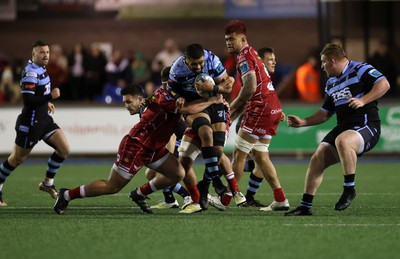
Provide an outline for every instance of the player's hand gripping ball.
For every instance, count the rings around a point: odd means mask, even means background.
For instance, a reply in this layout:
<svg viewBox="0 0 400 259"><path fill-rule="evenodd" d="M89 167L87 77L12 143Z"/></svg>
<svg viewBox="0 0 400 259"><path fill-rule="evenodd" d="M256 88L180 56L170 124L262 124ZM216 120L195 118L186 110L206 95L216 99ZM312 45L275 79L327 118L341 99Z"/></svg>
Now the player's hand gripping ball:
<svg viewBox="0 0 400 259"><path fill-rule="evenodd" d="M195 79L195 82L203 82L203 80L210 82L213 87L215 84L215 83L212 77L206 73L201 73L197 75ZM204 98L208 98L214 96L214 93L212 92L203 92L205 91L198 92L200 91L196 88L198 94Z"/></svg>

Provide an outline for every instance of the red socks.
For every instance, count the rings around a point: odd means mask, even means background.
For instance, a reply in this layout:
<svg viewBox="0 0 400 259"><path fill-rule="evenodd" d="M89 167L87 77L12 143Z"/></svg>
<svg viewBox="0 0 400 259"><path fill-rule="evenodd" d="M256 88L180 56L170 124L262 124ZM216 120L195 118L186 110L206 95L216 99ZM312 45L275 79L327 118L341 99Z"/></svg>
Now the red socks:
<svg viewBox="0 0 400 259"><path fill-rule="evenodd" d="M153 191L150 185L150 182L147 182L147 183L141 186L140 188L140 192L145 196L146 196L153 192Z"/></svg>
<svg viewBox="0 0 400 259"><path fill-rule="evenodd" d="M233 172L231 173L230 173L226 175L225 176L226 179L232 192L233 193L240 192L240 190L235 177Z"/></svg>
<svg viewBox="0 0 400 259"><path fill-rule="evenodd" d="M225 206L228 206L229 205L231 201L233 196L232 193L228 192L229 193L226 193L222 196L220 198L221 203Z"/></svg>
<svg viewBox="0 0 400 259"><path fill-rule="evenodd" d="M85 197L84 194L81 194L81 188L84 188L84 186L79 186L73 189L68 190L68 194L71 201L72 200L77 198L81 198Z"/></svg>
<svg viewBox="0 0 400 259"><path fill-rule="evenodd" d="M274 197L275 201L279 202L283 202L286 198L284 193L283 188L277 188L279 189L275 189L273 192Z"/></svg>
<svg viewBox="0 0 400 259"><path fill-rule="evenodd" d="M198 190L196 185L186 185L186 187L190 194L192 199L193 203L199 204L200 199L200 195L199 190Z"/></svg>

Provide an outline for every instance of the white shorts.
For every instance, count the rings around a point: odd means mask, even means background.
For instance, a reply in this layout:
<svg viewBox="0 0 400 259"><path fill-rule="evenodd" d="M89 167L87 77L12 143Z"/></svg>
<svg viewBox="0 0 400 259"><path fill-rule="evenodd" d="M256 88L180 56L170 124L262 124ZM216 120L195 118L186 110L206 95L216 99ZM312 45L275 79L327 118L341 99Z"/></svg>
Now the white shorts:
<svg viewBox="0 0 400 259"><path fill-rule="evenodd" d="M255 143L251 143L237 135L236 138L236 148L247 154L248 154L252 151L250 150L255 150L261 152L269 152L269 146L270 144L260 142L259 138Z"/></svg>
<svg viewBox="0 0 400 259"><path fill-rule="evenodd" d="M191 142L186 141L182 140L181 144L178 149L179 155L179 157L188 157L195 161L195 160L201 152L201 147Z"/></svg>

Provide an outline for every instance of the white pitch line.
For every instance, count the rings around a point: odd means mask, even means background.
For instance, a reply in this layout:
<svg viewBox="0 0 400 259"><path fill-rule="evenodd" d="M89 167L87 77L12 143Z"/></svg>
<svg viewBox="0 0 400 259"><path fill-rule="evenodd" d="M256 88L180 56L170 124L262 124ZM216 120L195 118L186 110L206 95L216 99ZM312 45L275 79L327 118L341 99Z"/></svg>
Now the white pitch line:
<svg viewBox="0 0 400 259"><path fill-rule="evenodd" d="M400 194L400 192L396 193L361 193L357 192L357 196L399 196ZM339 193L318 193L317 196L339 196L342 194L338 192ZM108 196L116 196L118 197L123 196L128 197L129 193L115 193L117 194L107 195ZM285 193L287 197L288 196L293 196L298 195L296 196L300 196L304 193ZM271 194L267 193L257 193L257 196L271 196ZM29 195L34 196L43 196L44 193L35 192L35 193ZM161 192L158 192L158 194L161 194Z"/></svg>
<svg viewBox="0 0 400 259"><path fill-rule="evenodd" d="M369 223L367 224L282 224L283 226L292 227L296 227L300 226L307 227L400 227L400 223L396 224L375 224Z"/></svg>
<svg viewBox="0 0 400 259"><path fill-rule="evenodd" d="M112 207L108 206L106 207L101 206L97 207L73 207L74 211L76 209L80 209L84 210L89 209L139 209L139 207L127 207L129 206L123 207ZM48 209L52 210L54 208L52 207L25 207L23 206L19 207L15 207L5 206L4 209L21 210L27 210L34 209L39 210L44 209L48 210Z"/></svg>

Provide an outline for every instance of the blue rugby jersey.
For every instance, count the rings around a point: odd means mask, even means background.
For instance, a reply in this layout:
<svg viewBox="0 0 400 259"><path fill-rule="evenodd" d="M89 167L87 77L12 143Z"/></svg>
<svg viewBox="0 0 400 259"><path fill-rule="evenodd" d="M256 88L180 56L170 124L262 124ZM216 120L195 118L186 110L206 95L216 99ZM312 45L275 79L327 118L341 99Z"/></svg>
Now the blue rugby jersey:
<svg viewBox="0 0 400 259"><path fill-rule="evenodd" d="M171 68L167 85L167 89L176 99L182 96L188 101L190 101L202 98L200 95L198 95L194 85L197 74L191 71L184 61L184 55L181 55L178 59L174 61ZM208 74L215 80L222 76L226 71L222 63L218 57L210 51L204 49L204 54L205 64L201 72Z"/></svg>
<svg viewBox="0 0 400 259"><path fill-rule="evenodd" d="M338 125L364 125L369 122L380 122L377 105L377 100L369 103L358 109L354 109L348 106L349 102L348 99L354 97L359 98L367 94L372 88L374 84L385 77L377 70L372 66L366 63L352 61L350 61L339 77L333 77L329 78L326 84L325 92L327 95L321 108L331 114L336 113Z"/></svg>
<svg viewBox="0 0 400 259"><path fill-rule="evenodd" d="M45 68L41 67L29 60L28 64L27 64L22 73L20 84L21 88L21 92L23 97L24 105L21 115L26 118L31 118L31 119L44 117L48 115L48 101L52 99L51 96L51 87L50 78Z"/></svg>

